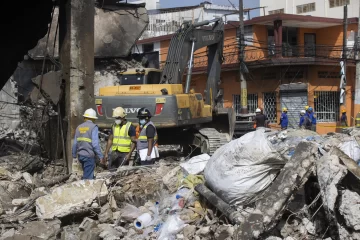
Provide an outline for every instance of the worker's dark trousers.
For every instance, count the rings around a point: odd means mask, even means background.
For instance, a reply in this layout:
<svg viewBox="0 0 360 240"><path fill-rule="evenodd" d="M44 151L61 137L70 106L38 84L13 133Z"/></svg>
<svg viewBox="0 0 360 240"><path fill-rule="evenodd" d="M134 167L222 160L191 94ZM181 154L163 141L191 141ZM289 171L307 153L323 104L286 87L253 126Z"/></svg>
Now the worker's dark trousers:
<svg viewBox="0 0 360 240"><path fill-rule="evenodd" d="M94 179L95 162L95 158L86 157L78 155L78 159L82 166L83 172L83 178L81 179Z"/></svg>
<svg viewBox="0 0 360 240"><path fill-rule="evenodd" d="M109 171L113 172L116 171L119 166L125 165L129 165L129 161L124 162L125 157L130 153L116 151L112 151L108 166Z"/></svg>

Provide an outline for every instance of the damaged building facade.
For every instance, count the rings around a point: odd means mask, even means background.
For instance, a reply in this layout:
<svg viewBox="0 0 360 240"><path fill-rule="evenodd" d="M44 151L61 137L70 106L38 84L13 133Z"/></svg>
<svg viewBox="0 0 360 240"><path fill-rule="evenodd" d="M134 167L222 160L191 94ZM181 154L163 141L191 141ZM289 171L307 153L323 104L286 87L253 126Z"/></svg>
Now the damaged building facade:
<svg viewBox="0 0 360 240"><path fill-rule="evenodd" d="M95 38L94 49L95 53L94 74L94 87L95 95L97 95L99 88L106 86L113 86L119 83L119 73L129 68L142 66L141 61L145 54L135 54L131 56L131 50L134 46L135 40L139 38L148 23L148 19L147 10L143 7L129 4L125 7L109 7L112 9L104 8L96 8L95 21ZM18 84L19 88L20 101L28 99L34 87L32 79L41 74L43 62L47 36L41 38L35 48L29 51L13 74L12 79ZM50 32L44 72L55 71L59 69L59 34L57 29L59 10L55 8L51 31ZM119 28L120 25L123 29Z"/></svg>
<svg viewBox="0 0 360 240"><path fill-rule="evenodd" d="M340 105L340 84L341 80L340 67L343 45L343 20L339 19L285 14L275 14L255 18L245 21L245 60L250 72L247 77L248 90L248 110L253 113L257 107L261 107L270 120L273 128L277 128L282 108L287 106L290 126L297 129L300 111L307 105L313 107L317 115L317 133L323 133L338 131L340 111L346 109L349 125L353 126L355 123L354 119L357 113L354 108L355 74L354 47L358 18L348 18L347 43L347 59L345 97L344 104ZM222 65L221 83L220 87L223 97L222 103L224 107L234 107L236 113L240 113L240 88L238 64L238 46L236 38L238 29L238 22L225 24L224 61ZM206 80L207 53L205 48L195 52L193 74L190 86L197 92L204 93ZM136 44L158 46L159 50L160 63L164 65L172 34L140 40Z"/></svg>

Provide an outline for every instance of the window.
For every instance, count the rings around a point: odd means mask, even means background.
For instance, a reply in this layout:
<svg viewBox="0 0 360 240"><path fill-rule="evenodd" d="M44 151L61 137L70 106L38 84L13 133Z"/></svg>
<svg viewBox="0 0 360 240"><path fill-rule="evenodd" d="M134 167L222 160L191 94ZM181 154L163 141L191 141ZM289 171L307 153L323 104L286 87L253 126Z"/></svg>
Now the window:
<svg viewBox="0 0 360 240"><path fill-rule="evenodd" d="M276 92L265 92L267 93L263 93L264 110L264 114L268 117L268 120L272 123L276 123L277 121L277 117L276 98Z"/></svg>
<svg viewBox="0 0 360 240"><path fill-rule="evenodd" d="M271 15L275 14L284 13L284 8L280 9L274 10L271 11L268 11L268 14Z"/></svg>
<svg viewBox="0 0 360 240"><path fill-rule="evenodd" d="M340 103L339 105L340 92L336 91L315 91L314 94L314 111L316 115L317 121L318 122L335 122L339 120L339 115Z"/></svg>
<svg viewBox="0 0 360 240"><path fill-rule="evenodd" d="M339 72L335 72L323 71L318 71L318 78L331 78L340 79L340 77L341 77Z"/></svg>
<svg viewBox="0 0 360 240"><path fill-rule="evenodd" d="M297 8L297 14L305 13L314 11L316 10L315 5L315 1L314 3L310 3L301 5L299 5L295 8Z"/></svg>
<svg viewBox="0 0 360 240"><path fill-rule="evenodd" d="M329 0L329 7L331 8L338 7L346 5L349 5L350 4L350 0Z"/></svg>
<svg viewBox="0 0 360 240"><path fill-rule="evenodd" d="M244 29L244 41L245 45L249 45L252 46L253 44L253 30L251 25L249 26L245 26ZM237 36L239 36L239 30L237 27Z"/></svg>
<svg viewBox="0 0 360 240"><path fill-rule="evenodd" d="M256 94L248 94L247 103L248 101L248 112L251 113L255 113L255 111L258 106L258 95ZM236 114L240 114L241 112L241 99L240 95L233 95L233 103L234 109Z"/></svg>
<svg viewBox="0 0 360 240"><path fill-rule="evenodd" d="M284 76L285 79L300 79L304 78L304 72L302 71L287 71Z"/></svg>

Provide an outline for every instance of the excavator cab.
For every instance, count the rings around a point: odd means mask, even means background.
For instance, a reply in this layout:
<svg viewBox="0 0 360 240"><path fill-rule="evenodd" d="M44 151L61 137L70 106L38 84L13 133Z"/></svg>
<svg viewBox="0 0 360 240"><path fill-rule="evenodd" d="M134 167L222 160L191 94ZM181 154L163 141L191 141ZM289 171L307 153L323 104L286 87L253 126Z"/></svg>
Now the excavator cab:
<svg viewBox="0 0 360 240"><path fill-rule="evenodd" d="M161 73L162 71L158 69L152 68L133 68L121 73L120 80L120 85L133 85L154 84L159 84L160 82Z"/></svg>

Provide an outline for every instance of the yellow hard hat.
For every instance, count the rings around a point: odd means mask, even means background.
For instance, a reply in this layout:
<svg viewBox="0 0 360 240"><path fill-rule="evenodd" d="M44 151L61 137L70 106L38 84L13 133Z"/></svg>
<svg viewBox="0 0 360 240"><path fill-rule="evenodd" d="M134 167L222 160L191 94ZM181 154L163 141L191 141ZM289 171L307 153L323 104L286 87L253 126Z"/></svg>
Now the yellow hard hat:
<svg viewBox="0 0 360 240"><path fill-rule="evenodd" d="M281 110L283 110L283 112L287 112L289 110L285 107Z"/></svg>
<svg viewBox="0 0 360 240"><path fill-rule="evenodd" d="M342 109L342 113L345 113L346 111L346 109Z"/></svg>
<svg viewBox="0 0 360 240"><path fill-rule="evenodd" d="M87 109L84 114L83 117L90 119L97 119L96 113L95 110L94 111L91 107L90 109Z"/></svg>
<svg viewBox="0 0 360 240"><path fill-rule="evenodd" d="M121 107L118 107L113 110L113 115L112 117L116 118L121 117L119 118L123 118L127 115L126 114L125 110Z"/></svg>
<svg viewBox="0 0 360 240"><path fill-rule="evenodd" d="M309 106L305 106L305 110L308 110Z"/></svg>

